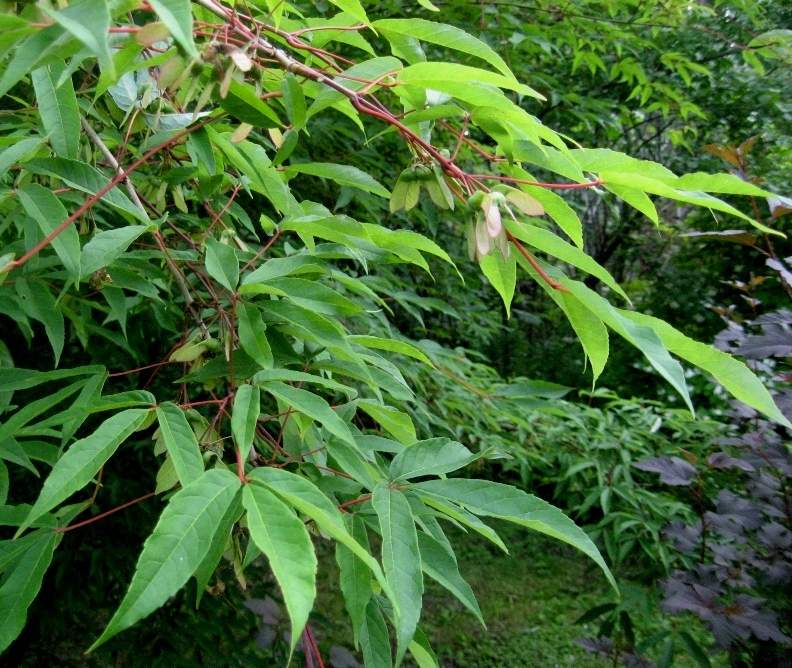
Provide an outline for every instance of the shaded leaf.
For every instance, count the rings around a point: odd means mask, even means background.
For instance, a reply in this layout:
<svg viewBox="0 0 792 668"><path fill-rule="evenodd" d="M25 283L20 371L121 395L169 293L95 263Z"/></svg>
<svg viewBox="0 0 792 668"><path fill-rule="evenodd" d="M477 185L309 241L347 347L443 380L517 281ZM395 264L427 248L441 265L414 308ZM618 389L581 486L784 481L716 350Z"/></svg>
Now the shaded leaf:
<svg viewBox="0 0 792 668"><path fill-rule="evenodd" d="M320 163L313 162L309 163L290 164L288 170L300 173L329 179L341 185L353 187L388 198L390 197L390 192L372 177L361 170L353 166L330 163Z"/></svg>
<svg viewBox="0 0 792 668"><path fill-rule="evenodd" d="M320 422L328 431L353 447L356 445L348 426L330 406L324 399L310 392L275 381L270 381L262 384L262 388L282 401L295 410L304 414Z"/></svg>
<svg viewBox="0 0 792 668"><path fill-rule="evenodd" d="M226 244L222 243L211 237L206 239L205 262L206 269L210 276L220 283L231 292L235 291L239 278L239 261L233 248Z"/></svg>
<svg viewBox="0 0 792 668"><path fill-rule="evenodd" d="M743 230L725 230L723 231L691 232L678 235L681 237L708 240L721 240L751 246L755 246L758 237L754 234Z"/></svg>
<svg viewBox="0 0 792 668"><path fill-rule="evenodd" d="M149 231L149 226L129 226L100 232L85 244L82 249L80 258L81 262L81 273L83 278L89 277L98 270L109 266L126 251L130 244L145 232Z"/></svg>
<svg viewBox="0 0 792 668"><path fill-rule="evenodd" d="M22 630L26 621L28 608L40 589L44 575L51 562L54 550L60 540L60 535L51 532L40 535L26 550L0 589L0 652L6 649Z"/></svg>
<svg viewBox="0 0 792 668"><path fill-rule="evenodd" d="M474 454L461 444L444 437L440 437L416 442L406 447L392 459L389 471L389 477L392 482L428 475L438 475L448 473L463 467L477 459L480 455Z"/></svg>
<svg viewBox="0 0 792 668"><path fill-rule="evenodd" d="M57 197L49 189L34 183L30 183L16 190L20 201L28 214L37 222L44 236L49 236L68 216L66 209ZM80 245L78 233L75 225L71 224L50 242L73 281L79 282L81 274L80 263Z"/></svg>
<svg viewBox="0 0 792 668"><path fill-rule="evenodd" d="M367 606L360 636L360 642L366 668L392 668L393 662L390 641L386 624L379 606L375 599L371 599Z"/></svg>
<svg viewBox="0 0 792 668"><path fill-rule="evenodd" d="M183 586L201 564L211 545L211 538L235 497L240 485L240 480L226 469L213 469L206 472L197 480L176 492L164 510L153 532L146 541L130 586L121 604L102 634L88 651L92 651L113 636L129 627L161 606Z"/></svg>
<svg viewBox="0 0 792 668"><path fill-rule="evenodd" d="M366 619L366 610L372 594L371 568L343 543L337 541L335 556L340 570L339 583L344 598L346 610L352 622L355 646L359 645L361 632ZM358 516L352 515L347 522L351 535L361 546L366 552L370 550L365 524Z"/></svg>
<svg viewBox="0 0 792 668"><path fill-rule="evenodd" d="M414 483L411 487L422 493L462 504L470 511L476 514L495 517L520 524L563 541L577 548L596 562L602 569L611 584L616 588L616 584L614 579L596 547L586 534L558 509L544 501L510 486L485 480L450 479Z"/></svg>
<svg viewBox="0 0 792 668"><path fill-rule="evenodd" d="M422 608L423 580L421 570L421 558L415 525L409 503L402 492L380 484L374 489L372 503L379 519L382 537L382 560L386 577L396 597L398 608L396 615L397 648L396 657L396 665L400 663L416 630Z"/></svg>
<svg viewBox="0 0 792 668"><path fill-rule="evenodd" d="M17 536L38 518L69 498L72 494L87 485L98 471L126 438L132 434L148 415L148 410L128 409L104 421L92 435L74 442L58 461L45 481L39 496L30 513L17 532Z"/></svg>
<svg viewBox="0 0 792 668"><path fill-rule="evenodd" d="M247 513L251 538L267 557L271 568L280 586L292 622L291 633L291 651L295 647L305 626L316 595L316 577L317 561L310 537L303 523L291 509L266 488L255 485L247 485L243 490L243 503Z"/></svg>
<svg viewBox="0 0 792 668"><path fill-rule="evenodd" d="M418 539L420 550L422 567L424 572L456 596L476 617L482 626L486 628L478 603L472 589L462 577L459 572L455 557L449 552L445 546L434 538L423 532L418 532Z"/></svg>
<svg viewBox="0 0 792 668"><path fill-rule="evenodd" d="M79 111L71 77L67 76L62 84L58 87L58 82L66 67L64 63L54 63L48 66L34 70L31 74L31 80L33 84L43 126L52 147L56 154L65 158L77 159L81 129Z"/></svg>
<svg viewBox="0 0 792 668"><path fill-rule="evenodd" d="M157 406L157 415L161 432L168 452L173 462L180 483L185 486L198 479L204 471L203 459L195 435L182 410L173 403L166 402Z"/></svg>
<svg viewBox="0 0 792 668"><path fill-rule="evenodd" d="M237 449L240 451L243 462L247 460L248 455L253 444L257 423L261 408L260 403L260 389L257 385L243 384L238 389L235 396L231 421L232 432Z"/></svg>

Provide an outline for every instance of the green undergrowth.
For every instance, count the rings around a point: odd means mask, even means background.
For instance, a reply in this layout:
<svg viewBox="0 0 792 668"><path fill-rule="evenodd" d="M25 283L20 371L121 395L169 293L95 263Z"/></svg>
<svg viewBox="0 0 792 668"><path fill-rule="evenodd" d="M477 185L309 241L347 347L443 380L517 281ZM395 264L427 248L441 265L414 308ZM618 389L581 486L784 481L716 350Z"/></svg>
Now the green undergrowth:
<svg viewBox="0 0 792 668"><path fill-rule="evenodd" d="M613 596L604 578L583 556L562 543L505 523L491 523L502 537L511 553L507 554L479 535L448 529L447 533L456 551L461 574L467 579L477 596L487 626L484 630L473 616L450 593L427 578L421 626L435 649L441 668L553 668L557 666L580 666L586 668L615 665L611 660L590 655L573 642L575 638L596 635L596 625L579 625L574 623L583 613ZM316 609L319 641L326 651L333 645L350 646L351 628L335 620L342 620L343 599L335 587L320 587ZM320 550L320 568L334 583L337 572L330 550ZM673 665L682 667L698 665L679 655ZM658 620L645 630L648 635L660 629L650 627L663 622ZM404 665L414 668L409 659Z"/></svg>

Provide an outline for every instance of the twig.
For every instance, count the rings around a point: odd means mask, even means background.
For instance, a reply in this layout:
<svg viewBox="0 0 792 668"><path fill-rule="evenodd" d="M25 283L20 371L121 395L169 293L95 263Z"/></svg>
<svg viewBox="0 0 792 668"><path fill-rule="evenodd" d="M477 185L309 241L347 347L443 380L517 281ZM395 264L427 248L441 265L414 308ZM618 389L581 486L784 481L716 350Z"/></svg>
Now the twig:
<svg viewBox="0 0 792 668"><path fill-rule="evenodd" d="M124 182L130 197L135 205L139 208L146 219L150 218L135 189L128 174L125 174L123 170L113 154L99 136L90 125L83 116L80 117L82 128L91 140L96 145L117 174L124 177Z"/></svg>
<svg viewBox="0 0 792 668"><path fill-rule="evenodd" d="M85 521L65 527L59 527L55 529L55 533L63 533L74 529L79 528L99 520L112 514L143 501L156 495L156 492L152 492L103 513Z"/></svg>

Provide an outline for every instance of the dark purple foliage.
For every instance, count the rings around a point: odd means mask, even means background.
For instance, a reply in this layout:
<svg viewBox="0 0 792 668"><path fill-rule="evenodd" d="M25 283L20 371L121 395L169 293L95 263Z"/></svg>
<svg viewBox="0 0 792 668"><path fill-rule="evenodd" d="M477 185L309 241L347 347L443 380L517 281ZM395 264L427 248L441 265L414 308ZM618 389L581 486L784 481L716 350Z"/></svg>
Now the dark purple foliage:
<svg viewBox="0 0 792 668"><path fill-rule="evenodd" d="M689 463L682 459L677 457L659 457L642 460L633 464L634 467L644 471L660 473L660 481L666 484L676 486L685 486L690 485L691 481L697 472L697 469Z"/></svg>

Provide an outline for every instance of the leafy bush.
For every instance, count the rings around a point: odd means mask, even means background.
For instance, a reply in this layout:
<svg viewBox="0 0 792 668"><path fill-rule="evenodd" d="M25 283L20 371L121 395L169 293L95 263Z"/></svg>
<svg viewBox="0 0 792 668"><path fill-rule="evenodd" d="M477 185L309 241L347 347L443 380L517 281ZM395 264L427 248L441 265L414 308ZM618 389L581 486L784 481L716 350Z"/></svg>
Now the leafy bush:
<svg viewBox="0 0 792 668"><path fill-rule="evenodd" d="M582 550L614 580L592 540L556 507L509 484L445 476L498 452L437 435L432 408L420 419L411 388L390 358L403 354L442 374L428 354L397 335L383 336L391 298L414 272L452 261L444 247L409 229L389 229L390 213L422 205L443 213L509 311L520 266L567 315L597 379L607 361L610 329L636 347L690 406L684 371L672 353L710 373L738 398L785 426L789 424L755 374L728 355L693 341L660 320L615 305L553 264L557 261L597 278L621 299L627 295L606 270L583 251L582 221L555 191L605 189L658 223L652 194L751 219L710 193L765 196L769 193L732 175L676 175L668 169L609 150L574 148L532 114L543 95L521 82L489 46L459 29L418 19L371 19L355 0L332 0L342 13L328 19L313 8L253 1L250 7L210 0L84 0L4 5L0 94L3 98L0 212L0 301L4 320L0 392L4 421L0 428L0 465L0 517L7 539L0 542L0 651L24 629L27 611L67 535L156 496L167 502L145 543L127 591L91 649L99 646L160 608L195 576L197 605L227 552L243 588L245 567L261 553L267 557L290 619L289 654L301 643L315 656L308 622L316 594L317 566L312 534L336 540L341 590L366 665L400 664L407 651L426 666L437 663L419 625L424 574L438 581L481 617L438 519L466 526L503 547L500 537L479 518L496 517L554 536ZM312 143L324 125L342 118L373 141L378 132L396 132L402 151L379 155L389 165L392 192L353 163L359 133L345 158L332 146L315 151L346 163L316 159ZM449 49L465 63L427 60L426 50ZM112 560L114 545L110 536L93 550ZM502 392L515 401L525 396L519 384ZM421 304L421 296L401 294L401 304ZM113 498L140 485L145 493ZM42 484L31 479L51 467ZM396 633L393 653L387 623Z"/></svg>

